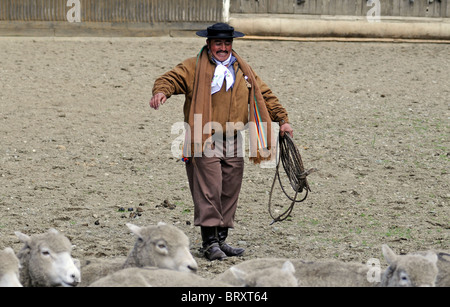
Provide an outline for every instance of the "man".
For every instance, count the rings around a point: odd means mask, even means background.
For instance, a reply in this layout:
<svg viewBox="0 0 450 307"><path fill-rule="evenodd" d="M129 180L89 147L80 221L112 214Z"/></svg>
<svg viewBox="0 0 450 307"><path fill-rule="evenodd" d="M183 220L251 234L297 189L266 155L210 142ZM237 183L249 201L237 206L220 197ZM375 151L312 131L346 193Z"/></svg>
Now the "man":
<svg viewBox="0 0 450 307"><path fill-rule="evenodd" d="M188 126L183 152L187 160L186 169L194 205L194 225L201 226L202 244L205 257L210 260L221 260L229 256L241 256L245 249L231 247L225 241L228 235L228 229L234 227L234 219L242 181L244 161L241 153L241 131L246 125L250 129L250 159L257 163L264 159L270 159L270 149L276 148L271 141L271 122L279 122L281 134L288 133L292 135L293 130L288 121L287 113L267 85L259 78L245 61L232 49L233 39L245 35L224 23L217 23L204 30L196 32L198 36L206 37L206 44L197 56L188 59L179 64L175 68L161 76L155 81L150 106L156 110L173 94L185 94L184 119Z"/></svg>

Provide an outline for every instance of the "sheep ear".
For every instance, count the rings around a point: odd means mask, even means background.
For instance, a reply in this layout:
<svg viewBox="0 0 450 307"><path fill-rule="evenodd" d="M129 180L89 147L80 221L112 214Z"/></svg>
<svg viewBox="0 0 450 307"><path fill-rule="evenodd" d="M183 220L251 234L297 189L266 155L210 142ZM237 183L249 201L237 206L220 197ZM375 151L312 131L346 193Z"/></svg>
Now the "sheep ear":
<svg viewBox="0 0 450 307"><path fill-rule="evenodd" d="M141 237L141 227L138 226L131 223L127 223L126 225L133 233L139 237Z"/></svg>
<svg viewBox="0 0 450 307"><path fill-rule="evenodd" d="M247 273L235 267L231 267L230 270L230 271L232 274L236 279L236 280L244 285L246 284L246 281Z"/></svg>
<svg viewBox="0 0 450 307"><path fill-rule="evenodd" d="M382 248L383 255L388 264L390 264L394 263L397 258L397 256L392 249L390 249L388 245L384 244L383 243Z"/></svg>
<svg viewBox="0 0 450 307"><path fill-rule="evenodd" d="M293 273L291 274L295 273L295 268L291 261L288 261L284 262L284 263L282 267L282 271L288 272L289 273Z"/></svg>
<svg viewBox="0 0 450 307"><path fill-rule="evenodd" d="M15 235L19 238L20 241L26 244L29 244L31 241L31 237L18 231L15 231Z"/></svg>
<svg viewBox="0 0 450 307"><path fill-rule="evenodd" d="M428 252L425 256L424 254L424 258L431 262L431 263L436 264L437 264L438 258L437 254L433 252Z"/></svg>
<svg viewBox="0 0 450 307"><path fill-rule="evenodd" d="M59 233L58 230L54 229L55 228L50 228L48 231L48 233L53 234L58 234Z"/></svg>
<svg viewBox="0 0 450 307"><path fill-rule="evenodd" d="M6 247L4 250L4 252L15 255L15 254L14 250L10 247Z"/></svg>

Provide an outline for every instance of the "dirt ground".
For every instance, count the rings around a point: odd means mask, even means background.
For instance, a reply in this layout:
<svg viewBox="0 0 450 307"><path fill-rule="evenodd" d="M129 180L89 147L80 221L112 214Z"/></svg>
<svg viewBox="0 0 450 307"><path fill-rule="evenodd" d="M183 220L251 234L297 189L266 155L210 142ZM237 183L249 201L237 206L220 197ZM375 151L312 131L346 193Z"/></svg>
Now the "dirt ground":
<svg viewBox="0 0 450 307"><path fill-rule="evenodd" d="M385 243L399 253L430 249L450 250L450 44L307 42L288 42L236 40L234 47L272 89L289 112L295 133L295 140L306 168L314 167L320 170L308 177L312 191L305 202L296 205L289 220L271 225L267 208L269 192L275 169L256 166L247 161L235 228L230 234L229 243L246 248L246 256L221 262L208 262L197 252L201 244L199 228L193 226L193 207L183 163L171 153L171 145L182 132L170 130L174 124L181 121L184 97L174 96L156 112L148 106L154 80L184 59L196 55L204 42L203 38L0 38L0 248L10 246L17 252L22 246L13 231L36 234L53 227L67 235L75 246L73 256L80 258L126 256L135 239L124 224L130 222L144 226L162 221L176 225L190 237L193 253L199 264L199 275L210 277L241 261L258 257L289 257L309 260L330 258L364 263L371 258L379 258L384 266L380 246ZM277 186L274 196L275 214L284 211L290 203Z"/></svg>

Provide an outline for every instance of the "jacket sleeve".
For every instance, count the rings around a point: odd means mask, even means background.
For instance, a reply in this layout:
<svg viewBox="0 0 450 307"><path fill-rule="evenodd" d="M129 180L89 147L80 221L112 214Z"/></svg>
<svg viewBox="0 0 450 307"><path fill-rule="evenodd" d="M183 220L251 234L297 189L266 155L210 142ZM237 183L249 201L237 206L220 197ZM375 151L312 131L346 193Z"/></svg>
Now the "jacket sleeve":
<svg viewBox="0 0 450 307"><path fill-rule="evenodd" d="M266 105L268 111L272 121L280 123L280 125L285 123L289 123L288 113L287 113L286 109L282 106L277 97L271 90L266 83L255 74L256 81L257 81L265 101Z"/></svg>
<svg viewBox="0 0 450 307"><path fill-rule="evenodd" d="M173 95L182 94L186 94L192 91L194 77L195 71L195 58L191 59L188 59L177 65L176 67L157 78L154 83L153 89L152 91L153 95L160 92L165 94L167 98L171 97Z"/></svg>

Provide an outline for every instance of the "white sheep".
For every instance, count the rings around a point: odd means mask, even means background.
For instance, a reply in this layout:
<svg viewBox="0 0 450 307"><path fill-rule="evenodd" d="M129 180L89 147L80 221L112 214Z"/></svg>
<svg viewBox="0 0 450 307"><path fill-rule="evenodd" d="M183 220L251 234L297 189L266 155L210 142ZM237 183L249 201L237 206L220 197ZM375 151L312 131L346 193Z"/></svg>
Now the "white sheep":
<svg viewBox="0 0 450 307"><path fill-rule="evenodd" d="M315 287L343 287L348 286L359 287L372 285L367 279L368 266L360 263L343 262L335 260L326 260L309 262L299 259L271 258L259 258L245 261L233 267L218 275L214 280L224 282L236 286L243 286L242 279L232 271L242 271L252 276L252 280L265 280L266 269L273 268L278 268L278 273L285 277L288 272L295 277L298 286ZM283 286L281 278L275 278L277 271L272 271L273 274L270 286ZM279 268L286 264L287 260L294 268L288 269L283 272ZM245 285L252 286L250 283Z"/></svg>
<svg viewBox="0 0 450 307"><path fill-rule="evenodd" d="M0 252L0 287L23 287L19 280L19 276L20 262L16 256L13 249L8 247L1 251Z"/></svg>
<svg viewBox="0 0 450 307"><path fill-rule="evenodd" d="M154 267L148 267L138 268L134 267L120 270L98 280L91 284L90 287L228 287L228 284L220 282L216 282L193 273L165 269L161 269Z"/></svg>
<svg viewBox="0 0 450 307"><path fill-rule="evenodd" d="M80 286L86 286L91 284L96 280L109 274L125 268L134 267L155 267L172 270L193 273L197 271L198 266L189 249L189 239L181 230L174 226L159 222L157 225L140 227L130 223L125 224L135 234L137 238L133 248L130 252L127 258L120 257L113 259L99 259L87 261L82 267L82 272L83 282Z"/></svg>
<svg viewBox="0 0 450 307"><path fill-rule="evenodd" d="M380 282L372 282L369 276L371 267L365 264L352 262L344 262L336 260L323 260L310 262L299 259L265 258L261 258L245 261L233 267L218 275L214 280L227 283L235 286L239 286L243 285L243 278L233 272L234 271L244 272L254 280L265 277L265 270L269 268L278 268L289 259L295 269L292 273L298 281L298 286L315 287L359 287L382 286L412 286L425 285L434 286L434 281L438 273L436 264L437 258L436 254L419 255L415 254L401 255L397 256L387 245L383 245L382 250L387 262L390 264L386 271L381 275ZM276 278L272 278L272 282L276 282ZM246 284L248 287L252 284Z"/></svg>
<svg viewBox="0 0 450 307"><path fill-rule="evenodd" d="M72 287L79 285L80 277L79 262L71 257L72 245L68 238L54 229L50 229L48 232L30 236L17 231L15 233L18 238L24 243L24 247L19 251L18 256L21 265L20 276L20 280L24 287L33 286L51 287L56 286Z"/></svg>
<svg viewBox="0 0 450 307"><path fill-rule="evenodd" d="M382 247L382 251L386 261L389 265L387 269L383 272L381 279L381 286L388 287L400 287L423 286L435 286L436 279L439 272L437 265L438 258L436 253L430 252L423 254L418 254L416 253L404 255L396 255L385 243Z"/></svg>

